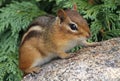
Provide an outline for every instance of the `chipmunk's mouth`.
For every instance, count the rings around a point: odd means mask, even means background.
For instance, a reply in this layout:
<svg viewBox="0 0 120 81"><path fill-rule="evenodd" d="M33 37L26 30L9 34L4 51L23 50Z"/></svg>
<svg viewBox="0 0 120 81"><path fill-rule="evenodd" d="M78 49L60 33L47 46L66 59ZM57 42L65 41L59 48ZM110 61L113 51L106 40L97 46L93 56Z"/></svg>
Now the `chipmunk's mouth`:
<svg viewBox="0 0 120 81"><path fill-rule="evenodd" d="M83 46L84 46L84 45L87 41L88 38L83 37L79 37L81 38L78 38L77 42L79 42L77 43Z"/></svg>
<svg viewBox="0 0 120 81"><path fill-rule="evenodd" d="M80 37L79 39L78 37L78 41L84 41L88 39L89 38L84 37Z"/></svg>

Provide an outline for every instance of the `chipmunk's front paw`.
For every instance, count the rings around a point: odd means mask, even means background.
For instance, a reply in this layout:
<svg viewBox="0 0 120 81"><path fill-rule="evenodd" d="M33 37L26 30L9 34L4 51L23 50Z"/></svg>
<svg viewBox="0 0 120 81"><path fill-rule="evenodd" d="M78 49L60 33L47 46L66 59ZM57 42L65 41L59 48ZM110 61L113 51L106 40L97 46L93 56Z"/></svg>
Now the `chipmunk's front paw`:
<svg viewBox="0 0 120 81"><path fill-rule="evenodd" d="M102 44L99 42L94 42L90 43L86 41L83 41L83 46L87 47L91 47L100 46Z"/></svg>
<svg viewBox="0 0 120 81"><path fill-rule="evenodd" d="M99 42L93 42L95 43L91 43L91 46L95 47L96 46L101 46L101 43Z"/></svg>
<svg viewBox="0 0 120 81"><path fill-rule="evenodd" d="M91 43L89 43L85 46L87 47L92 47L99 46L103 45L99 42L95 42Z"/></svg>
<svg viewBox="0 0 120 81"><path fill-rule="evenodd" d="M65 54L60 58L65 59L71 58L70 57L70 55L69 54Z"/></svg>
<svg viewBox="0 0 120 81"><path fill-rule="evenodd" d="M59 53L59 57L63 59L67 59L73 57L73 54L69 54L65 53L61 52L63 53Z"/></svg>
<svg viewBox="0 0 120 81"><path fill-rule="evenodd" d="M68 54L64 59L68 59L74 57L76 55L72 54Z"/></svg>

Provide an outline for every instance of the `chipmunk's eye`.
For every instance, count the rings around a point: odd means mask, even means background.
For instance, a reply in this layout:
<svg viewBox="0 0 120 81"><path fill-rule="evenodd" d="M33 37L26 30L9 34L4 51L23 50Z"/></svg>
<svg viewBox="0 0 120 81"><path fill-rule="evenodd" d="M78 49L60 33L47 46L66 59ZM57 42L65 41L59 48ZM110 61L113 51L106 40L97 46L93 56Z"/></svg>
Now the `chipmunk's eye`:
<svg viewBox="0 0 120 81"><path fill-rule="evenodd" d="M73 30L78 30L77 26L74 24L69 24L70 28Z"/></svg>

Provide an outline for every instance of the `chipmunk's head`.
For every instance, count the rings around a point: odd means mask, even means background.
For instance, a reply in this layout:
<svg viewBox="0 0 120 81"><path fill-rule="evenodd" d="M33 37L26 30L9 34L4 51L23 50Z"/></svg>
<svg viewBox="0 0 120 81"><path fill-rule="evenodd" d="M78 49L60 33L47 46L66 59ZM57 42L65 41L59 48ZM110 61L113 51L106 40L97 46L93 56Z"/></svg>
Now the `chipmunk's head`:
<svg viewBox="0 0 120 81"><path fill-rule="evenodd" d="M61 29L61 33L63 33L69 37L71 37L71 39L82 40L82 39L85 40L90 37L90 32L89 27L86 21L77 11L77 7L75 7L71 10L72 9L62 10L63 9L58 10L57 17L58 15L59 22L59 26Z"/></svg>

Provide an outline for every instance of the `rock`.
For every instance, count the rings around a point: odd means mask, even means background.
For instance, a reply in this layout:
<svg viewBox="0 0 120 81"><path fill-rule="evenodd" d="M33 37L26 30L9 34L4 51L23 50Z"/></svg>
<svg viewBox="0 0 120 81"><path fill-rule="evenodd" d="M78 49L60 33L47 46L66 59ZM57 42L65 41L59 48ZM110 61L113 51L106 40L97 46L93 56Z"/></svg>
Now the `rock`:
<svg viewBox="0 0 120 81"><path fill-rule="evenodd" d="M120 38L115 38L113 39L108 40L100 43L102 43L102 45L101 46L91 47L83 48L76 52L74 57L67 59L57 59L50 62L46 64L41 67L42 70L37 74L32 74L34 75L28 74L28 75L24 77L22 81L120 81Z"/></svg>

